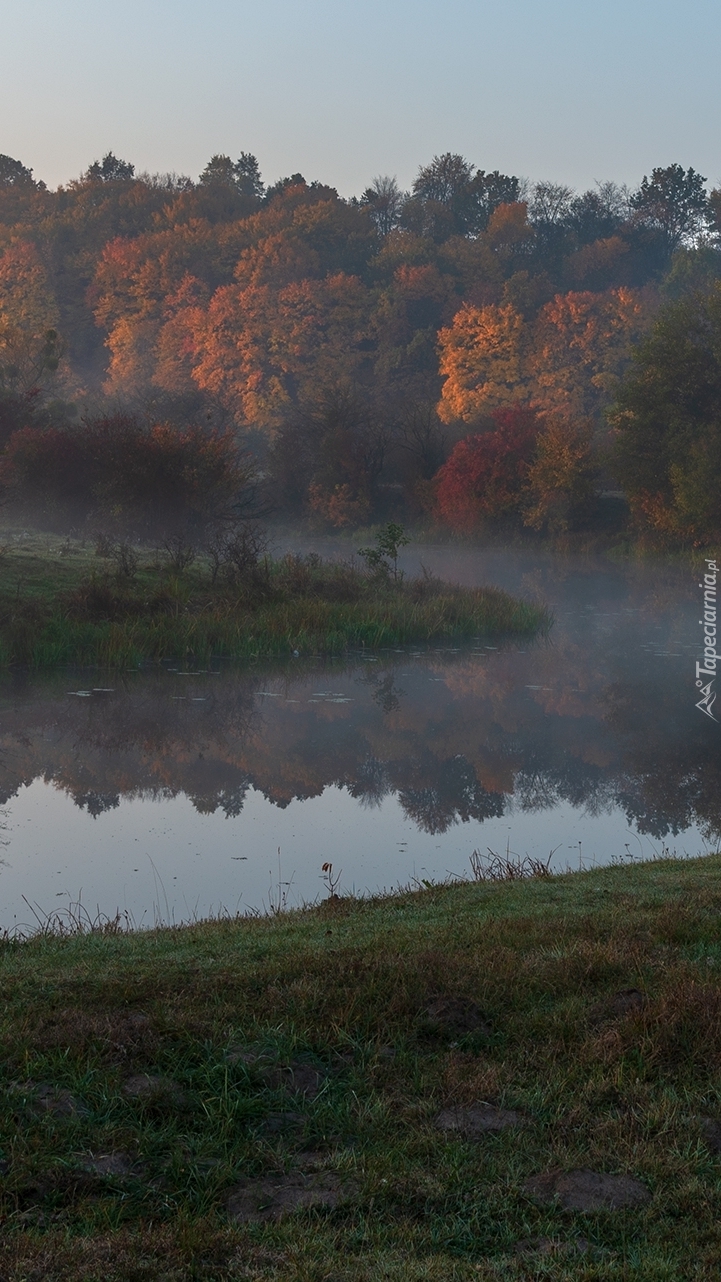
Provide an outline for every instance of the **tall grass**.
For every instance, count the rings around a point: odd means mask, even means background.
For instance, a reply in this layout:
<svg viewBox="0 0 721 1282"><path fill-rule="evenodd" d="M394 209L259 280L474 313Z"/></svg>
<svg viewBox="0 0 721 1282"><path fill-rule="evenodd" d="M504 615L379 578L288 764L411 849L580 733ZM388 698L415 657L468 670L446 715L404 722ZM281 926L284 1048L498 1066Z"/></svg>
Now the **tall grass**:
<svg viewBox="0 0 721 1282"><path fill-rule="evenodd" d="M86 577L70 589L54 592L49 576L26 603L5 600L0 618L0 665L19 663L37 668L69 663L127 667L142 661L188 656L204 662L214 656L241 658L273 658L293 654L339 654L350 648L377 648L470 637L531 636L548 629L551 620L545 610L493 588L471 589L452 586L430 578L398 582L367 574L353 566L287 557L282 562L267 562L248 582L212 584L196 570L192 575L170 574L157 567L130 583L108 575Z"/></svg>

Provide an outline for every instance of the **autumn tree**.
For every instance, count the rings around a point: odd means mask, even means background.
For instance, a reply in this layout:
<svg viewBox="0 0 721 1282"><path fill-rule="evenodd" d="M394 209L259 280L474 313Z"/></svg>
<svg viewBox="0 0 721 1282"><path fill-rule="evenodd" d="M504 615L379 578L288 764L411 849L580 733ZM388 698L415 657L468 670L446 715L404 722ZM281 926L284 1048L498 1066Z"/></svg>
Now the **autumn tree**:
<svg viewBox="0 0 721 1282"><path fill-rule="evenodd" d="M538 416L533 409L522 406L493 410L491 430L466 437L457 443L436 477L436 500L438 517L453 529L464 532L478 530L494 523L505 523L519 519L529 470L533 460L540 426Z"/></svg>
<svg viewBox="0 0 721 1282"><path fill-rule="evenodd" d="M528 400L528 382L526 352L528 336L522 317L509 305L480 307L465 306L459 311L450 327L439 333L440 371L444 381L439 413L444 422L460 419L469 422L509 402Z"/></svg>
<svg viewBox="0 0 721 1282"><path fill-rule="evenodd" d="M462 306L451 325L439 333L440 371L444 379L439 412L446 423L460 418L467 423L505 403L531 401L537 406L582 416L596 413L612 399L619 379L628 365L633 344L648 326L652 302L632 290L620 289L598 294L592 292L559 294L544 306L529 323L511 303L481 307Z"/></svg>
<svg viewBox="0 0 721 1282"><path fill-rule="evenodd" d="M633 347L648 327L653 311L653 300L629 289L621 288L600 293L585 292L557 295L539 313L533 325L528 351L528 377L534 403L568 414L583 417L596 414L612 400L621 377L629 365Z"/></svg>
<svg viewBox="0 0 721 1282"><path fill-rule="evenodd" d="M536 441L535 452L525 477L523 508L524 523L531 528L553 534L563 533L587 521L592 510L598 473L593 447L593 424L587 420L565 419L557 415L545 415Z"/></svg>

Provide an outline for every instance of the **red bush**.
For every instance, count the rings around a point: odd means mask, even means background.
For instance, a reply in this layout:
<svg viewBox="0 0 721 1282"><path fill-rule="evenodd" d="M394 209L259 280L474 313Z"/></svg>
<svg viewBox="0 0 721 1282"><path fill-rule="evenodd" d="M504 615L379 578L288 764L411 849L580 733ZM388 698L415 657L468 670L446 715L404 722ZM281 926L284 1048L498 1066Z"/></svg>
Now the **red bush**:
<svg viewBox="0 0 721 1282"><path fill-rule="evenodd" d="M528 469L533 457L540 426L536 412L528 407L510 407L493 411L494 429L481 434L470 436L457 443L448 459L436 475L436 513L443 521L458 531L470 531L490 522L502 520L517 515Z"/></svg>
<svg viewBox="0 0 721 1282"><path fill-rule="evenodd" d="M202 525L229 513L247 486L251 472L231 436L197 427L182 429L163 423L146 427L130 416L118 415L84 422L80 427L45 430L29 427L13 434L2 458L0 478L12 503L29 508L38 517L77 524L91 520L146 537Z"/></svg>

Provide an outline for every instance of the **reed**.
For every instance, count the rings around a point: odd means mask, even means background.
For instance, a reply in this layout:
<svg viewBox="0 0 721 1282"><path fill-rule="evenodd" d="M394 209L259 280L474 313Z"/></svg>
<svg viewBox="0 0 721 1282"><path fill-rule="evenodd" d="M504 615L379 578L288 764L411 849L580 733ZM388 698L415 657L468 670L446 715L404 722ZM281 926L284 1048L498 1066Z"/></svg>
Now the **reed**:
<svg viewBox="0 0 721 1282"><path fill-rule="evenodd" d="M377 649L415 643L469 638L530 637L547 630L551 621L546 610L494 588L469 589L447 584L431 577L405 580L369 573L351 564L294 557L266 561L244 580L213 582L201 562L184 574L169 572L167 565L145 564L131 580L95 571L61 576L59 583L41 557L35 576L22 594L13 593L14 575L11 557L0 566L0 665L22 664L38 669L72 662L120 668L177 656L205 661L216 655L234 658L274 658L294 654L339 654L350 648Z"/></svg>

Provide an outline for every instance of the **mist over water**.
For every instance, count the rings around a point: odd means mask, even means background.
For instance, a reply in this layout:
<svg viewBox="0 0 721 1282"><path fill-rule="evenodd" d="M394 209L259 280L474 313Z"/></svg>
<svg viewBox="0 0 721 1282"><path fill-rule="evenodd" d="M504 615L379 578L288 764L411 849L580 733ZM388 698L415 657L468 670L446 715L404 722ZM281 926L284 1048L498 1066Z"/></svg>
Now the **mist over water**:
<svg viewBox="0 0 721 1282"><path fill-rule="evenodd" d="M364 893L417 881L469 875L473 849L549 858L553 868L580 867L671 851L692 856L714 847L721 829L719 727L695 708L694 666L699 646L697 575L690 567L653 567L534 552L423 547L409 549L404 563L468 585L490 583L550 606L556 618L550 637L537 643L488 643L482 638L461 647L436 646L267 665L221 665L200 673L176 663L123 674L63 672L34 677L12 672L0 684L0 797L4 803L6 847L0 873L0 925L9 928L60 909L79 898L88 914L124 912L138 925L310 900L326 894L320 866L331 861L342 892Z"/></svg>

